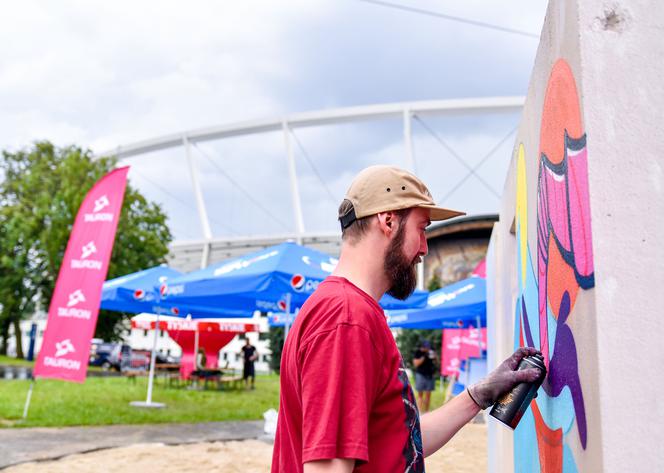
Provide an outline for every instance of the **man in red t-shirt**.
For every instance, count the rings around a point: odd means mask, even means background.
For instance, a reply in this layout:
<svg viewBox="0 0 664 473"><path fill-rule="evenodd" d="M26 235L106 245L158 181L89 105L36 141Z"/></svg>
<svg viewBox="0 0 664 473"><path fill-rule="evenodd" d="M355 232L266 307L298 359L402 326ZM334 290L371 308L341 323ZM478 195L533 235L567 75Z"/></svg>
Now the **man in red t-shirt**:
<svg viewBox="0 0 664 473"><path fill-rule="evenodd" d="M385 292L399 299L406 299L416 287L416 266L427 252L425 229L432 220L443 220L463 213L437 207L425 185L415 175L391 166L372 166L361 172L352 183L339 210L343 244L339 262L333 274L322 283L303 306L287 338L282 355L280 405L272 466L272 473L301 472L424 472L424 457L436 451L482 409L487 408L519 382L535 380L541 373L537 370L514 371L522 357L538 352L532 348L521 348L487 377L441 407L420 417L404 364L378 302Z"/></svg>

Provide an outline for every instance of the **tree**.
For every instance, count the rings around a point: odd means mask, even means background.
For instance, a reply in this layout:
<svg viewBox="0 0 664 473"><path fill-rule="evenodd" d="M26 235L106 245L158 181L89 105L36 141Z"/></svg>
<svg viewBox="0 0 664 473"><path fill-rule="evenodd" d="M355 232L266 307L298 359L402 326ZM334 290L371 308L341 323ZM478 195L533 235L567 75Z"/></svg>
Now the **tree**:
<svg viewBox="0 0 664 473"><path fill-rule="evenodd" d="M428 340L436 352L440 357L442 338L442 330L405 329L400 329L396 339L397 345L404 361L409 368L413 369L412 356L415 350L419 347L421 340ZM441 282L438 275L435 271L427 285L427 289L431 292L441 287Z"/></svg>
<svg viewBox="0 0 664 473"><path fill-rule="evenodd" d="M110 157L92 161L91 152L74 146L57 148L48 142L39 142L29 149L11 153L4 151L0 160L0 166L5 172L5 180L0 185L0 221L4 229L0 232L0 306L0 340L4 349L7 343L5 325L13 325L17 334L17 346L21 347L18 325L21 320L33 313L35 306L45 310L50 302L61 262L77 212L87 193L97 180L115 167L116 161ZM166 222L167 217L159 205L149 201L129 184L126 191L108 274L109 279L164 262L172 236ZM101 311L98 321L96 335L106 339L117 339L121 334L128 315Z"/></svg>
<svg viewBox="0 0 664 473"><path fill-rule="evenodd" d="M285 340L284 335L285 331L283 327L278 327L270 326L268 334L269 346L271 351L271 355L269 365L271 370L275 371L278 375L280 372L280 367L283 345Z"/></svg>
<svg viewBox="0 0 664 473"><path fill-rule="evenodd" d="M19 323L23 317L34 309L38 291L34 281L32 264L36 254L35 242L38 231L38 222L39 216L36 210L39 194L34 191L38 184L38 176L48 173L50 166L47 160L37 160L32 153L17 160L3 152L1 167L4 171L5 179L0 186L0 302L2 308L0 315L0 326L1 354L7 354L9 330L13 326L16 342L17 356L23 357Z"/></svg>
<svg viewBox="0 0 664 473"><path fill-rule="evenodd" d="M427 291L432 292L436 290L441 288L442 286L441 280L437 272L434 272L434 273L427 284Z"/></svg>

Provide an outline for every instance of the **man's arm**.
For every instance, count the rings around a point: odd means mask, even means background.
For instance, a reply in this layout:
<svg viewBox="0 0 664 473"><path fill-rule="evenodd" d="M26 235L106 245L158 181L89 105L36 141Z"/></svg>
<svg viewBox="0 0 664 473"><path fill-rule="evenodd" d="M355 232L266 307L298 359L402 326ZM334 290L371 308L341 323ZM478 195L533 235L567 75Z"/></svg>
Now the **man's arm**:
<svg viewBox="0 0 664 473"><path fill-rule="evenodd" d="M414 356L413 360L413 364L416 368L423 364L425 360L425 359L424 355L420 353L420 356Z"/></svg>
<svg viewBox="0 0 664 473"><path fill-rule="evenodd" d="M535 348L522 347L502 363L485 378L476 383L441 407L421 417L421 425L424 457L428 456L439 449L482 409L489 407L501 397L519 383L535 381L542 373L536 369L516 370L522 358L539 353Z"/></svg>
<svg viewBox="0 0 664 473"><path fill-rule="evenodd" d="M463 393L455 397L439 408L422 416L420 420L422 433L423 451L425 457L435 452L448 442L464 425L474 418L480 410L479 406L471 399L466 390Z"/></svg>
<svg viewBox="0 0 664 473"><path fill-rule="evenodd" d="M351 473L355 465L355 460L349 459L340 459L327 460L322 460L304 463L303 468L304 473Z"/></svg>

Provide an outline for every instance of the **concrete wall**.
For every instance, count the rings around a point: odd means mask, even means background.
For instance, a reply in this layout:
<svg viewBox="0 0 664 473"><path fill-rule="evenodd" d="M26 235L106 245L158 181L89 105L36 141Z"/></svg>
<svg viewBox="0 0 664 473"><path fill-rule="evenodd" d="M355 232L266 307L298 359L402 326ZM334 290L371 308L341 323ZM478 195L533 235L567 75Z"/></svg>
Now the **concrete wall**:
<svg viewBox="0 0 664 473"><path fill-rule="evenodd" d="M664 103L664 9L661 2L633 1L562 0L550 2L504 193L500 217L491 240L488 262L489 304L490 363L495 364L520 344L536 345L545 355L549 372L543 388L514 433L492 423L490 430L490 462L492 471L639 472L664 471L662 424L664 420L664 404L659 398L664 389L662 327L664 269L664 167L658 155L664 150L664 133L660 130Z"/></svg>

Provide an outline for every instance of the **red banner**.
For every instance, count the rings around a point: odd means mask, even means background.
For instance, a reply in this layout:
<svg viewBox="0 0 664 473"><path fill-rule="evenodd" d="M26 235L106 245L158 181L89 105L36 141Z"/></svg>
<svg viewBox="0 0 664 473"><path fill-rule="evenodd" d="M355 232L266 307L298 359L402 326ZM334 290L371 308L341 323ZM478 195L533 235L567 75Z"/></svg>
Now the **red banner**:
<svg viewBox="0 0 664 473"><path fill-rule="evenodd" d="M84 382L87 371L91 339L94 333L99 309L102 287L106 277L125 191L128 166L112 171L98 181L88 193L80 207L73 226L56 283L48 314L48 320L43 342L34 370L35 377L63 379L67 381Z"/></svg>
<svg viewBox="0 0 664 473"><path fill-rule="evenodd" d="M458 376L461 362L471 357L481 357L480 349L486 351L486 327L479 330L471 327L466 329L443 329L442 335L441 374L445 376ZM481 335L481 340L478 348L478 339Z"/></svg>
<svg viewBox="0 0 664 473"><path fill-rule="evenodd" d="M164 316L160 316L159 325L159 330L164 330L211 332L231 332L236 333L259 332L259 325L236 322L203 320L197 319L185 319L177 317ZM154 330L156 326L156 316L143 314L131 318L131 328L142 330Z"/></svg>

